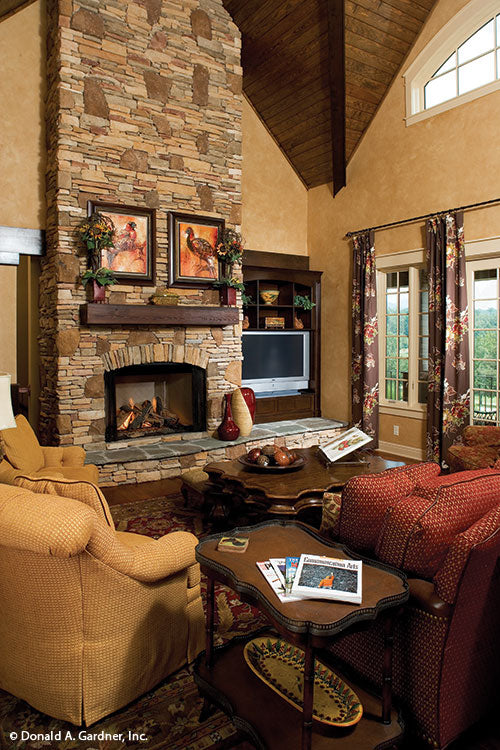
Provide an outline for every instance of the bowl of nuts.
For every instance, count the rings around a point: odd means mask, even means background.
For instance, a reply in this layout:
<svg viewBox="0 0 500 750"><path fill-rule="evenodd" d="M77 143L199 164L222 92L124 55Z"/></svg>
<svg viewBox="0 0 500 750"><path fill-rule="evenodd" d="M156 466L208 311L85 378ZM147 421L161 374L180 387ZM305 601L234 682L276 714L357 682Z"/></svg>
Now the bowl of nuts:
<svg viewBox="0 0 500 750"><path fill-rule="evenodd" d="M288 449L286 445L282 446L270 444L261 448L257 447L252 449L238 458L239 462L249 469L266 472L276 472L297 470L301 468L305 465L306 461L304 457Z"/></svg>

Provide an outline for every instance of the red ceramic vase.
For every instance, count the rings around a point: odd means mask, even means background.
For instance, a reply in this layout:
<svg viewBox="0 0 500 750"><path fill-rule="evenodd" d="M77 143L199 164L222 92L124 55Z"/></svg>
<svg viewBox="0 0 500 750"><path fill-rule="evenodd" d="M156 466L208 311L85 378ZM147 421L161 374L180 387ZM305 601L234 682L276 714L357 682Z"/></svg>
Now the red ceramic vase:
<svg viewBox="0 0 500 750"><path fill-rule="evenodd" d="M105 286L99 285L95 279L92 280L93 288L93 302L100 303L105 303Z"/></svg>
<svg viewBox="0 0 500 750"><path fill-rule="evenodd" d="M232 287L222 286L219 291L220 299L221 304L225 306L236 306L236 289Z"/></svg>
<svg viewBox="0 0 500 750"><path fill-rule="evenodd" d="M239 428L233 420L232 418L231 403L231 394L225 394L225 411L223 421L219 426L217 432L220 440L229 441L236 440L238 437L240 432Z"/></svg>
<svg viewBox="0 0 500 750"><path fill-rule="evenodd" d="M254 391L251 388L245 387L240 388L241 392L250 412L251 419L253 423L254 421L256 406L256 399Z"/></svg>

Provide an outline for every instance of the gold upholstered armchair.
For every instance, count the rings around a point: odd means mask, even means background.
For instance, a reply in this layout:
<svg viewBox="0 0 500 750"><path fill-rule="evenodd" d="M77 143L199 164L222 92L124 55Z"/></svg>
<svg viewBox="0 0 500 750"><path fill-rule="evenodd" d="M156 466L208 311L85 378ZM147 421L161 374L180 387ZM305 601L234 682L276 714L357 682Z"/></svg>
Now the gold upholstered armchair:
<svg viewBox="0 0 500 750"><path fill-rule="evenodd" d="M138 534L115 531L107 503L99 489L90 483L59 479L48 480L16 477L16 485L0 485L0 687L52 717L87 726L127 704L196 657L204 645L204 619L200 587L200 570L195 558L196 537L186 531L172 532L157 540Z"/></svg>
<svg viewBox="0 0 500 750"><path fill-rule="evenodd" d="M71 479L78 479L87 480L98 484L99 476L97 466L90 464L84 465L86 453L81 446L70 446L48 447L41 446L30 424L22 414L15 417L16 427L11 429L0 430L0 457L3 451L4 460L0 465L0 481L11 483L13 476L19 471L32 476L59 476Z"/></svg>

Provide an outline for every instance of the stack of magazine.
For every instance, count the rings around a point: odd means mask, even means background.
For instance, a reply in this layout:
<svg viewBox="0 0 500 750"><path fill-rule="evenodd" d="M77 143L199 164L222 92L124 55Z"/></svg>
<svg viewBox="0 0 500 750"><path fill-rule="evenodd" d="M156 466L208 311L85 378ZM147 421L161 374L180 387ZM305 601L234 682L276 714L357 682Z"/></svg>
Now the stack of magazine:
<svg viewBox="0 0 500 750"><path fill-rule="evenodd" d="M271 558L267 561L255 563L262 573L281 602L298 601L302 599L317 598L360 604L362 600L362 562L357 560L343 559L338 559L309 554L303 554L299 557Z"/></svg>

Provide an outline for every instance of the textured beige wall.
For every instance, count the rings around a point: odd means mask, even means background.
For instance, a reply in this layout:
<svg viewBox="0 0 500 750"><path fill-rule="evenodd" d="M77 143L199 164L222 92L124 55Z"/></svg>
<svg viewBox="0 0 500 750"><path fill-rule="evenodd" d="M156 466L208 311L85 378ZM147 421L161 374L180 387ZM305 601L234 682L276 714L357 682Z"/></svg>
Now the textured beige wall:
<svg viewBox="0 0 500 750"><path fill-rule="evenodd" d="M16 382L17 371L16 364L16 266L0 266L0 298L2 305L0 331L0 372L7 372L11 374L12 378L12 382Z"/></svg>
<svg viewBox="0 0 500 750"><path fill-rule="evenodd" d="M0 130L0 152L2 156L2 167L0 171L0 190L2 197L0 204L0 225L34 228L45 228L45 147L44 124L45 72L45 32L44 27L45 3L39 0L0 23L0 99L3 103Z"/></svg>
<svg viewBox="0 0 500 750"><path fill-rule="evenodd" d="M2 160L0 174L0 225L31 228L45 228L45 146L44 142L45 36L44 25L45 3L40 0L0 23L0 99L3 103L0 125L0 151ZM29 291L21 284L16 295L17 268L13 266L0 266L0 297L2 304L0 335L0 369L10 372L15 383L17 378L16 351L16 306L18 302L29 316L37 300L28 298ZM35 339L30 342L32 360L37 350L37 343Z"/></svg>
<svg viewBox="0 0 500 750"><path fill-rule="evenodd" d="M243 103L243 139L242 144L243 158L242 181L242 234L247 248L253 250L302 254L307 255L307 190L245 97Z"/></svg>
<svg viewBox="0 0 500 750"><path fill-rule="evenodd" d="M413 448L423 449L425 447L426 429L426 420L422 420L400 416L396 416L389 414L381 414L379 422L380 435L380 439L385 442ZM394 426L399 427L399 436L394 436Z"/></svg>
<svg viewBox="0 0 500 750"><path fill-rule="evenodd" d="M351 415L350 392L350 334L351 244L344 239L345 232L453 207L499 197L500 149L496 148L500 110L500 93L492 93L409 127L405 126L405 92L402 76L398 75L348 166L346 187L333 200L330 186L321 186L309 191L308 239L312 268L324 270L323 281L323 412L325 416L349 419ZM402 228L376 232L376 248L379 253L423 247L422 223ZM466 0L439 0L402 69L401 74L420 50L451 17L466 4ZM465 213L465 234L467 239L500 235L500 207ZM393 423L385 419L382 440L393 441L385 429ZM412 420L415 435L421 435L421 426L417 420ZM408 445L419 444L408 433Z"/></svg>

